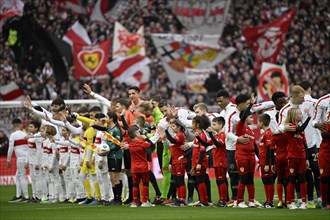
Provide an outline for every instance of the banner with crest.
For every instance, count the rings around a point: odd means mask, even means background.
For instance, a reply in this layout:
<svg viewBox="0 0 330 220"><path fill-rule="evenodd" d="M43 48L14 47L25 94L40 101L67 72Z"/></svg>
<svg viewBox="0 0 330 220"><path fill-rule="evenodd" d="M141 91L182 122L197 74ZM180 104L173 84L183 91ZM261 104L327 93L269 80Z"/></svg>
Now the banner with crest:
<svg viewBox="0 0 330 220"><path fill-rule="evenodd" d="M108 63L110 52L110 40L108 39L99 44L95 45L88 45L74 44L73 49L75 73L75 77L77 80L81 79L86 80L104 77L108 71L105 65Z"/></svg>
<svg viewBox="0 0 330 220"><path fill-rule="evenodd" d="M153 41L156 47L164 68L167 73L173 87L175 88L185 83L186 79L185 74L185 68L203 69L206 68L214 67L232 54L236 49L232 47L224 48L219 47L218 43L219 35L189 35L167 34L152 34Z"/></svg>
<svg viewBox="0 0 330 220"><path fill-rule="evenodd" d="M242 31L243 35L246 40L246 42L249 46L254 52L255 56L254 71L257 74L259 74L261 66L263 62L275 63L278 55L282 46L286 34L289 28L296 11L295 7L288 12L280 17L271 22L267 24L254 27L244 27Z"/></svg>
<svg viewBox="0 0 330 220"><path fill-rule="evenodd" d="M114 35L112 55L113 61L107 65L107 67L117 79L121 83L125 83L129 85L141 87L139 88L143 90L149 81L150 75L150 68L146 65L150 63L150 61L146 56L145 48L144 29L143 27L140 27L136 33L131 33L123 26L120 23L116 22Z"/></svg>

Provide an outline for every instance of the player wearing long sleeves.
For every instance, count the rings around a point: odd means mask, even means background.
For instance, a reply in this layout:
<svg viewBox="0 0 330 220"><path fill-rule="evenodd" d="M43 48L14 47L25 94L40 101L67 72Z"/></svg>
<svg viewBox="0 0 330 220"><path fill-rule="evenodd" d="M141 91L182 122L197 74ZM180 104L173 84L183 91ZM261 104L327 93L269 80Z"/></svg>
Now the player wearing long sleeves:
<svg viewBox="0 0 330 220"><path fill-rule="evenodd" d="M226 175L227 171L227 162L225 142L225 134L223 130L225 124L225 120L222 116L213 118L211 125L213 130L216 133L213 135L212 131L208 130L208 132L213 143L213 166L215 173L216 181L218 189L218 198L219 200L217 206L220 207L226 207L227 205L227 179Z"/></svg>
<svg viewBox="0 0 330 220"><path fill-rule="evenodd" d="M290 204L290 209L297 209L294 200L294 185L298 179L300 186L302 203L298 209L307 209L306 203L306 199L307 189L305 172L309 165L307 148L305 135L304 130L309 122L310 120L310 115L306 120L303 125L298 127L298 123L302 122L302 113L300 108L292 108L287 112L286 124L291 126L295 128L295 132L287 132L286 137L288 141L287 150L288 148L288 154L287 156L288 160L289 178L289 182L287 190L288 192L288 200ZM306 113L308 114L308 109L306 109Z"/></svg>
<svg viewBox="0 0 330 220"><path fill-rule="evenodd" d="M148 201L148 188L149 183L148 164L147 158L146 149L150 148L153 144L151 141L144 136L140 134L138 127L134 125L128 129L128 134L132 140L129 144L129 148L131 155L132 174L133 180L133 202L131 206L132 208L137 207L138 186L141 181L143 182L142 195L142 203L141 207L150 207L155 206ZM144 141L140 140L143 139Z"/></svg>
<svg viewBox="0 0 330 220"><path fill-rule="evenodd" d="M259 150L259 165L260 165L262 181L264 185L264 188L266 197L266 201L263 205L264 208L273 208L274 206L273 202L274 192L274 188L273 173L271 167L274 163L274 152L271 147L272 143L272 134L271 130L269 126L271 120L269 115L267 114L261 114L258 118L258 127L264 131L260 139Z"/></svg>
<svg viewBox="0 0 330 220"><path fill-rule="evenodd" d="M255 155L259 156L258 155L258 150L255 141L255 135L253 131L249 127L253 122L252 114L250 111L252 107L256 100L256 99L252 93L250 103L247 109L240 113L240 120L236 127L236 132L237 136L243 136L249 139L249 143L245 144L237 143L236 146L235 159L237 164L238 170L240 176L240 180L238 188L237 207L240 208L255 207L254 196L255 192L254 181ZM248 198L249 202L248 207L244 202L244 195L245 187L247 187L248 193Z"/></svg>
<svg viewBox="0 0 330 220"><path fill-rule="evenodd" d="M39 202L41 198L41 187L40 180L41 182L40 173L40 166L38 162L38 154L41 150L42 144L43 139L41 137L37 138L32 135L36 134L39 130L40 126L40 122L38 121L30 121L28 126L28 130L30 137L26 136L28 137L28 144L29 146L25 162L25 168L29 167L32 189L32 197L31 201L34 202Z"/></svg>
<svg viewBox="0 0 330 220"><path fill-rule="evenodd" d="M26 134L21 130L22 123L20 119L14 119L12 122L13 127L14 131L10 136L9 141L9 146L7 156L7 166L10 167L11 165L11 159L13 152L15 152L16 158L17 170L15 175L16 183L16 196L8 202L28 202L29 200L28 189L26 179L26 170L24 166L26 157L28 150L28 143L26 139L25 138ZM23 193L23 198L22 195L22 191Z"/></svg>

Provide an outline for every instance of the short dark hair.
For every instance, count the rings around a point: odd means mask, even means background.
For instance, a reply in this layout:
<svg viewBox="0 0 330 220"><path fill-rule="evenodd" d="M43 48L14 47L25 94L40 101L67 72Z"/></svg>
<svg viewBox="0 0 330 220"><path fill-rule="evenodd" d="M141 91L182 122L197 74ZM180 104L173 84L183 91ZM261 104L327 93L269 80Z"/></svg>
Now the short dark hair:
<svg viewBox="0 0 330 220"><path fill-rule="evenodd" d="M236 105L238 105L247 101L248 99L249 101L249 96L245 94L241 94L237 96L235 100Z"/></svg>
<svg viewBox="0 0 330 220"><path fill-rule="evenodd" d="M40 122L36 120L33 120L28 123L31 124L36 128L39 130L41 125L41 123Z"/></svg>
<svg viewBox="0 0 330 220"><path fill-rule="evenodd" d="M209 126L210 128L210 122L209 118L205 115L201 115L203 116L196 116L193 118L193 122L198 124L200 129L204 129L204 130L208 128Z"/></svg>
<svg viewBox="0 0 330 220"><path fill-rule="evenodd" d="M132 86L127 89L129 90L134 90L138 93L140 93L140 91L139 87L135 86Z"/></svg>
<svg viewBox="0 0 330 220"><path fill-rule="evenodd" d="M219 90L216 95L217 99L219 97L229 98L229 93L225 90Z"/></svg>
<svg viewBox="0 0 330 220"><path fill-rule="evenodd" d="M139 131L139 127L135 125L132 125L132 126L128 128L128 134L131 139L134 139L136 136L136 131Z"/></svg>
<svg viewBox="0 0 330 220"><path fill-rule="evenodd" d="M38 111L43 112L43 110L41 106L34 106L32 107Z"/></svg>
<svg viewBox="0 0 330 220"><path fill-rule="evenodd" d="M239 115L239 117L241 120L244 114L247 110L248 109L241 111ZM250 110L247 115L248 116L252 115L252 113Z"/></svg>
<svg viewBox="0 0 330 220"><path fill-rule="evenodd" d="M101 112L101 108L98 106L94 106L90 108L89 112Z"/></svg>
<svg viewBox="0 0 330 220"><path fill-rule="evenodd" d="M17 118L16 118L12 120L12 124L22 124L22 123L21 119Z"/></svg>
<svg viewBox="0 0 330 220"><path fill-rule="evenodd" d="M54 105L60 105L61 107L61 105L65 106L65 103L63 99L61 98L57 98L53 100L51 104L51 106Z"/></svg>
<svg viewBox="0 0 330 220"><path fill-rule="evenodd" d="M99 119L104 118L107 116L105 114L98 112L100 113L96 113L94 117L96 118L94 119Z"/></svg>
<svg viewBox="0 0 330 220"><path fill-rule="evenodd" d="M168 105L168 101L164 99L163 99L159 101L159 103L158 107L161 108Z"/></svg>
<svg viewBox="0 0 330 220"><path fill-rule="evenodd" d="M213 118L212 122L214 122L222 125L223 127L225 125L225 121L224 117L220 116L218 117Z"/></svg>
<svg viewBox="0 0 330 220"><path fill-rule="evenodd" d="M89 112L88 108L85 106L83 106L79 108L77 112L78 114L85 113Z"/></svg>
<svg viewBox="0 0 330 220"><path fill-rule="evenodd" d="M130 106L130 101L124 98L119 98L119 100L118 98L116 102L122 105L123 105L128 109Z"/></svg>
<svg viewBox="0 0 330 220"><path fill-rule="evenodd" d="M304 81L299 84L305 91L309 89L310 87L311 89L311 85L308 81Z"/></svg>
<svg viewBox="0 0 330 220"><path fill-rule="evenodd" d="M258 120L262 122L265 126L269 126L271 119L269 115L267 114L262 114L258 116Z"/></svg>
<svg viewBox="0 0 330 220"><path fill-rule="evenodd" d="M278 92L273 93L272 98L271 98L274 103L278 98L286 97L285 93L284 93L280 91Z"/></svg>
<svg viewBox="0 0 330 220"><path fill-rule="evenodd" d="M152 100L159 103L161 99L161 96L157 95L152 97L151 96L151 100Z"/></svg>

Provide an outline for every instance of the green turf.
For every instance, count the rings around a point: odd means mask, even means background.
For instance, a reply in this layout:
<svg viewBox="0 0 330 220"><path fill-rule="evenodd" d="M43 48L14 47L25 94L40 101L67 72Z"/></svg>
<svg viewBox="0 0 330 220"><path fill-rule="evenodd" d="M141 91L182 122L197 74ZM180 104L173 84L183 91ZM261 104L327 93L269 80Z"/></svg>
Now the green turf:
<svg viewBox="0 0 330 220"><path fill-rule="evenodd" d="M127 205L119 207L107 207L99 205L97 206L70 204L45 204L23 203L17 203L11 204L7 202L15 195L15 186L0 186L0 220L15 219L36 219L40 220L63 219L93 219L98 220L103 219L112 220L132 219L136 220L157 219L196 219L200 220L209 219L230 219L234 220L243 219L256 219L295 220L311 219L316 220L330 220L330 211L317 209L301 210L275 209L242 209L206 207L202 208L196 207L165 207L161 206L150 208L131 208ZM256 199L261 202L264 201L264 196L263 187L259 179L256 179ZM215 186L214 180L211 180L213 186L212 191L213 201L216 201L217 195L217 190ZM150 190L150 197L153 198L153 190Z"/></svg>

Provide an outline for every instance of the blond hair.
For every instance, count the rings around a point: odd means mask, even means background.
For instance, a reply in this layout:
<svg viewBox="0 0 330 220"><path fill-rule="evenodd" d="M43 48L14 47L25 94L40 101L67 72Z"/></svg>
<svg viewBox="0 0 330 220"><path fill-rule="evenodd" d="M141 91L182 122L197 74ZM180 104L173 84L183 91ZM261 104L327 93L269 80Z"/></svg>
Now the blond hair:
<svg viewBox="0 0 330 220"><path fill-rule="evenodd" d="M297 96L301 93L303 93L304 95L305 91L301 86L297 85L294 86L292 86L290 90L290 95L293 96Z"/></svg>
<svg viewBox="0 0 330 220"><path fill-rule="evenodd" d="M57 131L55 127L51 125L45 125L44 129L47 136L48 137L52 137L56 135L57 133Z"/></svg>
<svg viewBox="0 0 330 220"><path fill-rule="evenodd" d="M198 108L205 111L206 112L208 112L208 108L206 104L204 103L198 103L193 106L193 110L196 110Z"/></svg>
<svg viewBox="0 0 330 220"><path fill-rule="evenodd" d="M298 122L297 117L298 117L298 113L301 112L300 108L296 107L298 108L293 108L289 109L287 115L285 123L287 124L291 123L296 124Z"/></svg>

